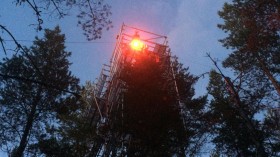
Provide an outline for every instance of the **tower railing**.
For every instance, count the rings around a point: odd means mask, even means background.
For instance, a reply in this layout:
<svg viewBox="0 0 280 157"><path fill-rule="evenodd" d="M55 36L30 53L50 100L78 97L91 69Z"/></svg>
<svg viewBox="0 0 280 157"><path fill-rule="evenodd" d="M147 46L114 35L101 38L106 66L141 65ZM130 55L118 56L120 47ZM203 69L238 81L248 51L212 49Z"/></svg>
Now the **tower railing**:
<svg viewBox="0 0 280 157"><path fill-rule="evenodd" d="M133 27L123 24L119 33L113 53L111 57L109 65L104 65L102 69L99 77L96 82L95 87L96 87L94 92L96 97L100 102L98 103L100 108L102 109L102 116L107 120L103 121L104 125L108 125L109 129L106 133L107 138L103 144L99 146L99 155L103 156L107 156L111 153L116 151L116 147L115 144L117 140L122 141L121 152L128 148L125 148L124 143L129 143L130 135L115 135L112 128L115 112L123 112L123 93L125 90L125 82L121 78L123 71L125 65L134 61L135 52L130 48L130 43L136 35L139 35L140 40L144 42L145 46L144 48L147 53L155 54L157 59L154 61L159 62L161 68L165 69L163 76L172 82L173 82L173 88L169 88L170 84L167 83L164 88L169 89L175 93L178 103L183 121L184 123L184 112L182 106L174 72L173 67L171 52L168 46L167 37L146 31Z"/></svg>

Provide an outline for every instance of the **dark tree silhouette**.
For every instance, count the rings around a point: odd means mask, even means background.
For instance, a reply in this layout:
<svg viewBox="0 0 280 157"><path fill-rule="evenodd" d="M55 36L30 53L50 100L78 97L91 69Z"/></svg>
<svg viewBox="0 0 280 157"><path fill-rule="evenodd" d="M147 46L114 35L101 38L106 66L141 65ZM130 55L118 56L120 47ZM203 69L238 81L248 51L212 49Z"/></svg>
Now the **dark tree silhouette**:
<svg viewBox="0 0 280 157"><path fill-rule="evenodd" d="M224 24L219 24L218 27L227 33L227 37L221 40L224 47L233 50L223 62L223 66L232 69L234 73L230 78L222 75L221 70L219 76L212 72L208 89L209 93L214 97L210 104L210 115L213 116L213 126L215 131L216 137L213 142L217 144L217 150L224 153L242 156L250 156L252 153L256 156L279 155L279 151L277 147L279 144L279 130L278 123L275 122L279 114L280 87L279 74L279 63L280 16L279 12L280 4L278 0L253 0L249 1L243 0L234 0L230 3L225 3L222 11L219 11L219 16L224 19ZM256 115L262 113L265 118Z"/></svg>
<svg viewBox="0 0 280 157"><path fill-rule="evenodd" d="M65 101L74 95L69 93L75 93L79 88L78 83L78 79L72 75L69 69L70 64L67 58L72 54L66 51L64 45L65 39L64 35L60 34L60 30L57 26L54 30L45 29L45 35L43 39L36 38L33 45L29 48L24 49L30 53L27 55L23 52L14 55L9 59L4 59L0 66L1 79L0 98L0 108L1 131L0 135L2 140L1 147L14 148L11 156L19 157L23 155L26 148L29 144L34 142L39 135L44 132L46 125L51 124L55 117L55 113L61 106L70 101ZM32 60L32 65L29 61Z"/></svg>
<svg viewBox="0 0 280 157"><path fill-rule="evenodd" d="M209 118L208 121L212 135L214 135L213 143L217 144L216 145L216 150L219 150L219 152L230 156L265 156L269 155L265 151L265 137L266 135L263 131L260 125L260 121L254 119L254 116L258 110L257 110L256 106L252 100L249 104L249 99L240 99L240 93L235 93L238 95L236 96L232 93L230 88L226 81L230 81L230 78L224 79L221 74L220 74L215 71L210 72L210 80L209 84L208 89L209 94L211 94L213 98L210 103L210 109L208 113ZM233 86L233 90L237 90L236 86Z"/></svg>
<svg viewBox="0 0 280 157"><path fill-rule="evenodd" d="M172 156L176 154L179 156L185 156L186 153L193 154L197 153L199 149L201 141L197 140L203 136L202 130L201 121L198 117L202 117L203 113L202 111L206 102L206 97L204 97L193 99L194 93L193 85L197 80L197 78L188 73L187 69L183 68L181 64L178 63L176 58L173 62L174 66L174 72L176 77L176 81L179 88L180 97L184 107L182 109L179 105L178 99L175 87L174 80L166 75L166 71L168 67L164 67L160 63L156 61L156 55L145 53L138 56L135 63L125 65L123 72L120 79L125 83L123 98L123 111L118 111L119 113L112 121L114 127L110 129L113 130L113 134L122 135L127 135L124 144L126 148L126 152L122 152L129 156ZM115 141L116 145L120 147L122 146L120 141ZM184 111L185 116L182 117L181 109ZM184 123L182 119L184 117Z"/></svg>
<svg viewBox="0 0 280 157"><path fill-rule="evenodd" d="M77 101L71 102L66 106L62 106L57 112L57 117L59 120L58 126L54 128L47 130L39 139L37 143L35 143L31 146L31 150L34 154L38 154L47 156L58 157L77 157L94 156L90 153L92 148L99 144L98 141L102 140L97 134L97 128L96 126L99 121L100 117L98 117L97 110L96 106L92 104L93 98L93 84L88 81L83 88L80 93L81 98ZM92 117L96 117L93 121Z"/></svg>
<svg viewBox="0 0 280 157"><path fill-rule="evenodd" d="M225 39L220 40L226 48L234 50L224 62L224 66L232 68L239 73L243 73L244 77L252 82L256 83L255 88L259 87L261 88L265 86L272 86L278 94L278 98L280 95L279 70L280 59L279 61L280 41L280 37L279 33L280 29L280 16L279 12L280 4L279 0L254 0L250 1L242 0L233 0L232 4L225 3L223 10L219 12L220 17L224 19L224 23L217 26L229 34ZM262 82L262 86L259 82ZM268 82L269 79L270 85Z"/></svg>
<svg viewBox="0 0 280 157"><path fill-rule="evenodd" d="M124 93L120 96L122 101L118 104L119 108L112 109L109 126L97 127L97 122L101 120L94 102L91 107L82 102L80 107L69 109L69 108L60 113L61 128L54 131L58 133L42 138L33 148L39 149L42 154L49 156L97 156L100 147L104 146L105 155L120 156L124 155L133 156L171 156L175 155L179 156L194 155L198 153L205 140L204 136L207 129L204 123L204 109L206 102L206 96L193 99L194 93L195 95L193 86L198 79L192 75L175 59L172 61L176 80L179 89L181 101L184 107L179 107L177 94L174 85L174 79L166 76L165 70L156 60L155 55L151 55L146 54L136 60L133 65L128 63L122 71L119 79L125 82ZM88 98L87 102L92 101L92 86L88 84L85 89L84 98ZM60 153L69 148L71 150L66 153ZM53 142L55 147L48 143ZM184 124L182 119L184 113ZM180 112L183 108L183 113Z"/></svg>

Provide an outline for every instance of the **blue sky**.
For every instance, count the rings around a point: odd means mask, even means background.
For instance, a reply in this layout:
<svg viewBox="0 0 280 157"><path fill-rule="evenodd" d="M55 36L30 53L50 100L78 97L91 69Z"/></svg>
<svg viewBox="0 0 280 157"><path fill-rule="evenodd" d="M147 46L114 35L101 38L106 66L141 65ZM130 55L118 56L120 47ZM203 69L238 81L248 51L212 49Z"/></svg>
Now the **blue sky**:
<svg viewBox="0 0 280 157"><path fill-rule="evenodd" d="M75 17L75 9L69 14L72 15L60 20L53 18L44 17L43 28L52 28L57 25L61 26L62 31L66 36L66 44L67 50L72 52L71 62L73 63L71 67L73 74L80 78L82 84L87 80L94 81L99 75L102 65L109 62L115 43L115 39L120 29L122 23L163 35L167 36L172 53L178 57L185 67L189 67L192 74L199 75L210 70L213 66L210 60L205 57L206 52L210 52L213 57L221 60L227 56L228 51L217 41L227 35L217 28L217 24L222 22L217 13L221 9L226 0L140 0L106 0L112 7L112 19L114 27L108 31L103 33L102 39L87 43L86 39L82 34L81 28L77 27L77 20ZM14 35L17 39L26 40L33 40L35 36L42 36L42 32L36 32L32 23L36 23L36 17L30 8L26 5L18 7L10 0L0 0L0 23L8 28ZM205 88L207 84L207 79L201 79L196 86L196 91L199 96L205 93ZM32 42L21 42L22 45L30 46ZM3 50L0 50L0 57L4 56ZM11 42L7 42L7 46L13 46ZM86 42L84 43L71 43L73 42ZM9 50L9 54L14 53Z"/></svg>
<svg viewBox="0 0 280 157"><path fill-rule="evenodd" d="M72 52L71 62L73 63L71 69L75 75L79 77L82 84L87 80L94 80L99 74L102 64L109 62L114 46L116 37L121 27L122 23L167 36L169 41L169 44L173 54L178 56L180 61L187 67L188 65L192 74L199 75L208 71L213 66L209 59L205 57L206 52L210 52L212 56L220 59L225 58L227 50L217 41L226 35L215 26L223 21L218 17L217 13L222 7L226 0L152 0L143 0L139 1L135 0L106 0L112 7L112 19L114 27L108 31L103 33L103 37L99 40L93 41L96 43L70 43L73 42L87 42L85 37L82 34L81 28L77 27L77 20L75 17L75 11L70 12L70 16L60 20L53 18L45 17L43 27L46 28L52 28L57 25L61 26L62 32L66 34L67 50ZM0 6L6 6L1 8L0 13L0 18L1 24L5 25L8 29L12 31L17 39L29 40L33 40L36 35L40 37L43 32L36 32L31 24L36 23L36 18L33 14L32 10L26 4L20 7L16 7L15 3L11 4L11 0L1 0ZM197 86L197 92L203 93L207 81L200 81ZM33 44L30 42L20 42L24 45L28 45Z"/></svg>

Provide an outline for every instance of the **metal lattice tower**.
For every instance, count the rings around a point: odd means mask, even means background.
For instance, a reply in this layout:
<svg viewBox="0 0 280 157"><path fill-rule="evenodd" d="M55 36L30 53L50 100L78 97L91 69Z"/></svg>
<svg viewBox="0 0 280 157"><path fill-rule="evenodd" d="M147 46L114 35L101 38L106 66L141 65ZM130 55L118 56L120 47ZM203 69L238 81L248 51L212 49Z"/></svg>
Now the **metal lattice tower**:
<svg viewBox="0 0 280 157"><path fill-rule="evenodd" d="M176 95L178 103L178 105L181 109L181 116L184 123L184 110L182 109L183 105L181 104L178 90L173 69L171 53L168 47L167 37L146 31L123 24L119 33L113 53L109 65L104 64L99 77L96 82L95 87L94 95L96 104L101 115L101 119L98 127L102 128L99 134L104 134L104 139L99 142L98 153L95 153L96 156L115 156L111 153L118 152L119 154L126 149L124 142L129 140L129 135L115 135L112 131L114 118L118 111L123 115L123 95L122 93L126 90L124 84L126 83L121 79L121 75L125 65L126 64L135 62L136 51L144 51L147 53L152 54L156 56L155 62L159 62L161 67L165 69L163 76L173 82L173 91ZM140 47L140 49L134 51L131 47L132 42L135 38L139 39L143 45L135 45ZM122 145L116 151L115 144L117 140L122 141ZM165 88L171 88L166 86Z"/></svg>

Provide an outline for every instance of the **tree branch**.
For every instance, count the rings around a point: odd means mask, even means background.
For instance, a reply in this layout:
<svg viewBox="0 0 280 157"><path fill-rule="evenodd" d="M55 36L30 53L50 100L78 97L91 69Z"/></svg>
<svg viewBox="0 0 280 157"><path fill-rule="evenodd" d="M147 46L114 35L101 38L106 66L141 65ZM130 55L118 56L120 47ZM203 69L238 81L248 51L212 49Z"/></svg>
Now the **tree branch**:
<svg viewBox="0 0 280 157"><path fill-rule="evenodd" d="M0 35L0 40L3 51L4 51L5 55L7 55L6 49L4 45L4 41L1 37Z"/></svg>
<svg viewBox="0 0 280 157"><path fill-rule="evenodd" d="M8 33L8 34L12 39L16 45L17 47L16 49L20 50L19 49L23 51L23 52L26 56L32 65L41 77L43 77L43 75L35 63L31 58L27 51L20 45L13 35L7 28L2 25L0 25L0 28L6 32Z"/></svg>
<svg viewBox="0 0 280 157"><path fill-rule="evenodd" d="M53 4L55 8L55 11L56 9L59 15L59 19L60 18L64 17L65 14L61 11L60 10L58 6L54 0L51 0L51 1Z"/></svg>
<svg viewBox="0 0 280 157"><path fill-rule="evenodd" d="M216 61L213 60L213 59L208 52L207 55L210 59L211 59L215 66L219 71L221 76L222 76L225 81L226 85L228 88L229 94L230 94L232 98L234 103L235 103L236 107L232 106L234 108L238 111L240 115L245 122L247 128L250 132L251 134L251 138L253 141L256 147L258 153L259 151L260 155L260 156L264 156L266 153L262 142L258 139L258 135L257 130L255 127L255 126L252 121L244 111L242 107L242 102L241 102L239 94L234 86L234 85L230 79L230 78L225 76L217 65Z"/></svg>
<svg viewBox="0 0 280 157"><path fill-rule="evenodd" d="M8 79L21 80L21 81L34 83L50 88L65 92L73 95L79 98L82 96L78 93L63 89L61 89L53 85L48 84L44 82L39 81L32 79L24 78L22 77L9 75L3 74L0 73L0 76L4 78L2 79Z"/></svg>
<svg viewBox="0 0 280 157"><path fill-rule="evenodd" d="M25 0L30 6L32 8L36 15L37 19L38 25L37 29L40 31L42 30L42 26L41 26L43 23L43 21L41 17L41 10L40 12L34 0L33 1L33 5L29 0Z"/></svg>

